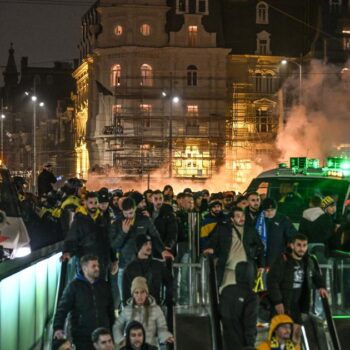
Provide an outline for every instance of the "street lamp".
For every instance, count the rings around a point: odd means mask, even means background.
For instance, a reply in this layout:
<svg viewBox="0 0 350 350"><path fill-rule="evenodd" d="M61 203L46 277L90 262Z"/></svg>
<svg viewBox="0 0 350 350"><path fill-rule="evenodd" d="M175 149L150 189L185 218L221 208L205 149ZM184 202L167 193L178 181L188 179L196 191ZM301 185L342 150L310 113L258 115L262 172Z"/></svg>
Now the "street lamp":
<svg viewBox="0 0 350 350"><path fill-rule="evenodd" d="M296 65L298 67L299 71L299 103L301 103L302 89L302 64L297 62L293 60L291 60L283 59L281 62L282 65L287 65L288 63L292 63Z"/></svg>
<svg viewBox="0 0 350 350"><path fill-rule="evenodd" d="M4 139L3 124L5 117L5 116L2 112L1 115L1 161L5 160L3 159L4 143Z"/></svg>

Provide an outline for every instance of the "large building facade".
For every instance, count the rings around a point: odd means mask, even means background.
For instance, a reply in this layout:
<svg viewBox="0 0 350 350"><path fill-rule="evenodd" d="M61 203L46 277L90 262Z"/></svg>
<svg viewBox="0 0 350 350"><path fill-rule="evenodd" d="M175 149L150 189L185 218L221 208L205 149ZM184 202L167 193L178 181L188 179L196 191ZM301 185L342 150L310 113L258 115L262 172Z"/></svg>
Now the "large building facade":
<svg viewBox="0 0 350 350"><path fill-rule="evenodd" d="M82 39L80 44L81 64L74 74L77 83L75 144L78 161L77 173L81 175L90 170L104 174L112 169L116 176L142 178L159 169L162 177L204 180L225 169L229 174L233 184L245 180L254 163L263 166L277 160L279 155L275 147L276 137L288 115L288 107L299 102L297 90L291 93L283 88L283 82L291 75L302 81L311 58L344 62L344 50L347 46L347 21L349 9L345 1L307 0L282 1L234 0L99 0L85 15L82 22ZM333 40L325 38L324 30L330 30Z"/></svg>

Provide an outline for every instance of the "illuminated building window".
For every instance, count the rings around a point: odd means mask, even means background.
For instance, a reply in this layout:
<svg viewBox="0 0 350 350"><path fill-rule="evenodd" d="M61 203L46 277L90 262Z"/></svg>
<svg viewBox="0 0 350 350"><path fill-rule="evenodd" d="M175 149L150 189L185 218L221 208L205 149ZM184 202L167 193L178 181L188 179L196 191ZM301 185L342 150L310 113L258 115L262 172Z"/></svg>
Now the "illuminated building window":
<svg viewBox="0 0 350 350"><path fill-rule="evenodd" d="M176 0L176 12L179 13L183 13L187 12L188 4L188 0Z"/></svg>
<svg viewBox="0 0 350 350"><path fill-rule="evenodd" d="M273 131L273 118L271 110L270 110L266 108L260 108L256 110L256 131L259 133L268 133Z"/></svg>
<svg viewBox="0 0 350 350"><path fill-rule="evenodd" d="M197 86L197 67L193 65L191 65L187 67L187 86Z"/></svg>
<svg viewBox="0 0 350 350"><path fill-rule="evenodd" d="M140 104L140 110L142 114L142 118L143 124L144 127L149 128L151 125L151 119L152 105L150 104Z"/></svg>
<svg viewBox="0 0 350 350"><path fill-rule="evenodd" d="M120 86L121 82L121 66L118 64L117 64L113 66L111 70L111 86Z"/></svg>
<svg viewBox="0 0 350 350"><path fill-rule="evenodd" d="M189 116L198 116L198 105L188 105L187 108L187 112Z"/></svg>
<svg viewBox="0 0 350 350"><path fill-rule="evenodd" d="M117 36L121 36L123 33L123 27L120 25L116 25L118 26L115 26L114 30L114 34Z"/></svg>
<svg viewBox="0 0 350 350"><path fill-rule="evenodd" d="M120 104L116 104L112 106L112 112L114 117L117 116L119 116L121 114L122 110L122 105Z"/></svg>
<svg viewBox="0 0 350 350"><path fill-rule="evenodd" d="M256 23L259 24L268 24L268 5L264 2L262 1L258 3L256 7Z"/></svg>
<svg viewBox="0 0 350 350"><path fill-rule="evenodd" d="M146 86L150 87L153 86L153 70L151 66L147 64L143 64L141 67L141 82L142 86Z"/></svg>
<svg viewBox="0 0 350 350"><path fill-rule="evenodd" d="M196 26L189 26L188 29L188 43L190 47L195 47L197 45L197 41L198 27Z"/></svg>
<svg viewBox="0 0 350 350"><path fill-rule="evenodd" d="M269 55L271 54L270 45L270 35L268 32L264 31L263 31L257 34L257 49L255 53L259 55Z"/></svg>
<svg viewBox="0 0 350 350"><path fill-rule="evenodd" d="M140 33L144 36L150 36L151 32L151 26L148 24L142 24L140 27Z"/></svg>

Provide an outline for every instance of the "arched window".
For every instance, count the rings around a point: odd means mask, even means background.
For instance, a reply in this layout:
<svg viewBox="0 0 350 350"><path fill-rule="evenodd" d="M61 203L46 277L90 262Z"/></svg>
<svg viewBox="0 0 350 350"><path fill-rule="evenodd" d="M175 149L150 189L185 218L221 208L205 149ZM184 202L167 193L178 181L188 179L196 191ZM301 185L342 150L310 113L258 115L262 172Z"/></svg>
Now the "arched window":
<svg viewBox="0 0 350 350"><path fill-rule="evenodd" d="M153 86L153 70L151 66L147 64L143 64L141 67L141 82L142 86L149 86L147 87Z"/></svg>
<svg viewBox="0 0 350 350"><path fill-rule="evenodd" d="M111 86L120 86L121 82L121 67L118 63L111 68Z"/></svg>
<svg viewBox="0 0 350 350"><path fill-rule="evenodd" d="M114 34L117 36L121 36L123 33L123 27L120 25L116 25L114 29Z"/></svg>
<svg viewBox="0 0 350 350"><path fill-rule="evenodd" d="M256 92L262 92L262 74L260 73L256 73L255 76L255 88Z"/></svg>
<svg viewBox="0 0 350 350"><path fill-rule="evenodd" d="M268 16L268 5L264 2L262 1L258 3L256 7L256 23L259 24L268 24L269 21Z"/></svg>
<svg viewBox="0 0 350 350"><path fill-rule="evenodd" d="M197 71L197 67L195 65L191 65L187 67L187 86L197 86L197 77L198 79Z"/></svg>
<svg viewBox="0 0 350 350"><path fill-rule="evenodd" d="M140 33L144 36L150 36L151 32L151 26L148 24L142 24L140 27Z"/></svg>

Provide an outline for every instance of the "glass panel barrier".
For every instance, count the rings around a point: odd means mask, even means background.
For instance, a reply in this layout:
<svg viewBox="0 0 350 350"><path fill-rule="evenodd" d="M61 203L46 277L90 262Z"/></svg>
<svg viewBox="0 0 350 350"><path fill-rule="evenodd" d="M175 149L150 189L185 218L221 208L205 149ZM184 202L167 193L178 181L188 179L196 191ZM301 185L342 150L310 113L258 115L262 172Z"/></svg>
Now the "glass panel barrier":
<svg viewBox="0 0 350 350"><path fill-rule="evenodd" d="M47 323L52 318L54 309L61 266L59 259L61 255L61 248L60 244L56 244L33 253L27 257L4 262L0 264L0 350L24 350L33 349L41 344Z"/></svg>

